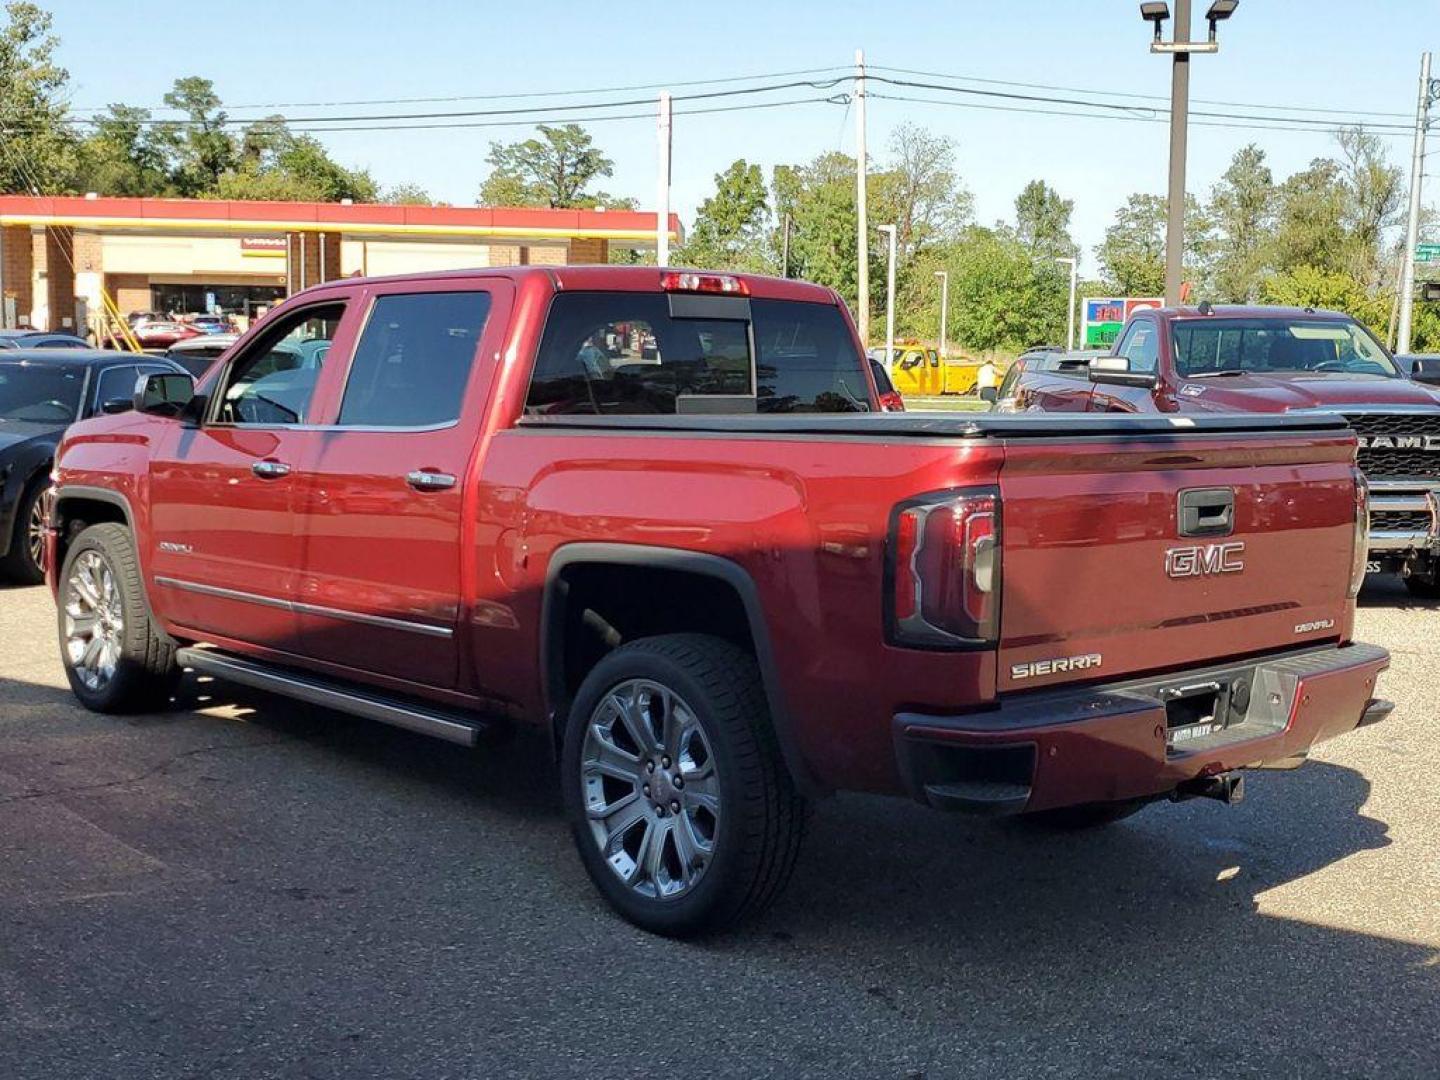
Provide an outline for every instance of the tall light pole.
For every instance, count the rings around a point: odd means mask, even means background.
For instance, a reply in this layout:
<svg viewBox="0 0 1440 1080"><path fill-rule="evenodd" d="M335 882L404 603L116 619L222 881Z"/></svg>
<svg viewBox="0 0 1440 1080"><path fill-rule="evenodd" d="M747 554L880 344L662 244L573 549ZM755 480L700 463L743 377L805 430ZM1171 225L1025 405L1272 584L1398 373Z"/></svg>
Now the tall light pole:
<svg viewBox="0 0 1440 1080"><path fill-rule="evenodd" d="M1207 42L1191 42L1190 37L1191 0L1176 0L1175 18L1172 41L1162 41L1162 24L1170 18L1169 5L1161 0L1140 3L1141 18L1154 24L1154 36L1150 47L1151 53L1169 53L1173 57L1169 154L1168 205L1166 239L1165 301L1167 307L1180 304L1183 272L1185 189L1189 92L1189 60L1192 53L1217 53L1216 28L1218 22L1229 18L1238 6L1238 0L1213 0L1206 14L1210 34Z"/></svg>
<svg viewBox="0 0 1440 1080"><path fill-rule="evenodd" d="M886 343L887 369L893 377L894 367L894 321L896 254L896 225L878 225L877 230L888 235L888 246L887 292L886 309Z"/></svg>
<svg viewBox="0 0 1440 1080"><path fill-rule="evenodd" d="M856 49L855 64L856 69L854 102L855 106L857 145L857 285L858 297L857 326L863 346L868 347L870 315L869 298L868 231L866 137L866 101L864 55L863 50Z"/></svg>
<svg viewBox="0 0 1440 1080"><path fill-rule="evenodd" d="M1409 352L1412 343L1414 270L1420 212L1426 134L1429 124L1429 107L1440 89L1440 82L1430 79L1431 53L1425 51L1422 55L1416 122L1413 142L1408 214L1401 277L1397 288L1399 299L1398 325L1395 351L1402 354Z"/></svg>
<svg viewBox="0 0 1440 1080"><path fill-rule="evenodd" d="M939 352L942 363L947 359L948 353L947 345L948 313L948 271L936 271L935 276L941 280L941 306Z"/></svg>
<svg viewBox="0 0 1440 1080"><path fill-rule="evenodd" d="M1075 350L1074 331L1074 323L1077 282L1077 259L1073 257L1056 257L1056 261L1069 266L1069 285L1067 315L1067 334L1066 341L1067 349L1071 351Z"/></svg>

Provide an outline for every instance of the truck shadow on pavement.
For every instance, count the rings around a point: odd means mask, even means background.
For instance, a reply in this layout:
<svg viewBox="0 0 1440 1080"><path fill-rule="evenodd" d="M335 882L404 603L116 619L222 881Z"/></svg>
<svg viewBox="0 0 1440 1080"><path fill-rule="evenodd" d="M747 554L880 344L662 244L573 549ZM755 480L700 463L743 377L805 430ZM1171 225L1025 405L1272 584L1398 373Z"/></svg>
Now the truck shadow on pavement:
<svg viewBox="0 0 1440 1080"><path fill-rule="evenodd" d="M1208 803L1158 804L1103 831L1066 835L936 813L903 800L847 794L819 803L792 885L768 915L733 932L694 943L662 943L610 915L582 874L563 825L556 775L544 740L526 737L472 751L265 694L189 676L170 714L132 718L90 717L72 706L65 691L0 679L0 700L30 702L46 715L28 737L43 741L52 726L154 765L119 786L65 800L130 843L165 858L169 848L213 885L197 906L196 928L221 910L239 926L269 927L218 958L179 939L163 948L131 943L159 970L154 983L125 988L160 1010L165 985L192 986L200 969L290 971L294 981L266 989L308 1009L319 992L356 1025L389 1009L371 981L400 980L411 1016L440 1015L498 972L563 970L564 977L526 1001L491 995L487 1002L577 1073L601 1074L594 1024L622 1046L662 1032L654 1053L677 1075L945 1076L1038 1074L1101 1074L1434 1075L1433 1021L1440 1012L1440 953L1400 937L1363 913L1368 901L1343 889L1355 874L1336 865L1388 846L1387 826L1363 813L1371 783L1355 770L1316 760L1295 773L1251 773L1247 801L1231 809ZM623 1010L594 1010L618 975L654 984ZM427 1053L424 1026L393 1031L396 1060ZM177 1056L192 1053L184 1024L157 1032ZM751 1047L743 1057L714 1056L726 1037ZM116 914L85 909L86 921L136 917L120 900ZM334 942L366 941L364 964ZM112 985L87 952L85 978ZM244 1008L226 1004L218 1040ZM39 769L55 754L39 747L27 760ZM203 756L208 748L256 751Z"/></svg>
<svg viewBox="0 0 1440 1080"><path fill-rule="evenodd" d="M1440 611L1440 600L1423 599L1412 595L1398 575L1371 575L1367 577L1357 601L1358 608L1388 608L1400 610Z"/></svg>

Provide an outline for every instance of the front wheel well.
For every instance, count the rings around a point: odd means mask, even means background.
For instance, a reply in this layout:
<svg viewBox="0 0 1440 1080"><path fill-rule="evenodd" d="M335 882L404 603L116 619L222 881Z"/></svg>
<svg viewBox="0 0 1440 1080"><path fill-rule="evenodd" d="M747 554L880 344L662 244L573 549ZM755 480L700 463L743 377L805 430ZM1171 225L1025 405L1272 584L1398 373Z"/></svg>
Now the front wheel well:
<svg viewBox="0 0 1440 1080"><path fill-rule="evenodd" d="M55 560L57 568L62 566L69 546L80 532L93 525L104 523L114 523L129 527L129 522L123 508L115 503L85 496L61 498L56 507L55 520L58 530Z"/></svg>

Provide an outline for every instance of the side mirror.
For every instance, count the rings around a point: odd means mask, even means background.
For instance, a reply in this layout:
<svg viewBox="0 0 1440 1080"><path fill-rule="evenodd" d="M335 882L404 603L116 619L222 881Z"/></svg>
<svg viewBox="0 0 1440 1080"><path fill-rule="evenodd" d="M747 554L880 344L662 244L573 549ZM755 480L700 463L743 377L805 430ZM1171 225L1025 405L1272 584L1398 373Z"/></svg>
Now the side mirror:
<svg viewBox="0 0 1440 1080"><path fill-rule="evenodd" d="M123 413L132 410L134 407L133 399L121 398L107 400L101 404L101 412L108 415L113 415Z"/></svg>
<svg viewBox="0 0 1440 1080"><path fill-rule="evenodd" d="M195 382L189 375L176 373L158 373L138 377L131 406L139 413L170 418L178 418L195 396Z"/></svg>
<svg viewBox="0 0 1440 1080"><path fill-rule="evenodd" d="M1127 358L1118 356L1102 356L1091 361L1088 369L1089 380L1093 383L1124 386L1152 390L1158 385L1158 375L1154 372L1139 372L1129 370L1129 362Z"/></svg>
<svg viewBox="0 0 1440 1080"><path fill-rule="evenodd" d="M1411 378L1415 381L1431 385L1440 385L1440 356L1422 356L1413 358L1413 365L1411 371Z"/></svg>

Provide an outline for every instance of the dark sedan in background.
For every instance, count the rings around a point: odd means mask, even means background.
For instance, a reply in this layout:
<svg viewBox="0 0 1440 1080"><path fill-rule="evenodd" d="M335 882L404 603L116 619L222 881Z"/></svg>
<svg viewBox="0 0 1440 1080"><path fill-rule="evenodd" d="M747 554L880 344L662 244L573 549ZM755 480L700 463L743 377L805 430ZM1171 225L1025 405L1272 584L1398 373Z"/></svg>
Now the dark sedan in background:
<svg viewBox="0 0 1440 1080"><path fill-rule="evenodd" d="M87 349L92 348L87 341L73 334L26 329L0 329L0 349L9 350L42 348L47 349Z"/></svg>
<svg viewBox="0 0 1440 1080"><path fill-rule="evenodd" d="M87 349L24 349L0 352L0 582L33 585L44 578L40 562L44 520L42 502L57 445L69 424L102 411L120 411L130 406L138 375L185 370L162 358Z"/></svg>

